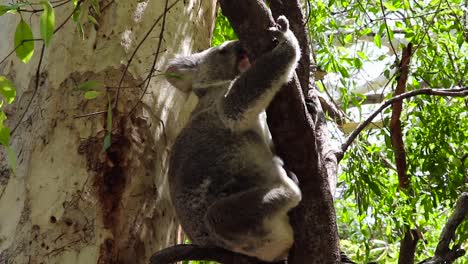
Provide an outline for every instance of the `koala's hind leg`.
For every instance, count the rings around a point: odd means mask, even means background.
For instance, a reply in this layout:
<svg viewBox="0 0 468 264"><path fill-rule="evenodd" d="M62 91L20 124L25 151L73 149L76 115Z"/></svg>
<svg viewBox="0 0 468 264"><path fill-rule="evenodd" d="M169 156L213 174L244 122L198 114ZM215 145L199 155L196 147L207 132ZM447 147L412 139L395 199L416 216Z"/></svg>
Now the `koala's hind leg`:
<svg viewBox="0 0 468 264"><path fill-rule="evenodd" d="M230 250L255 257L267 261L275 261L280 260L286 257L287 253L293 242L293 233L287 213L292 207L296 206L300 199L300 194L289 188L288 184L283 184L275 188L255 188L227 197L216 202L208 209L205 219L213 236L224 244Z"/></svg>

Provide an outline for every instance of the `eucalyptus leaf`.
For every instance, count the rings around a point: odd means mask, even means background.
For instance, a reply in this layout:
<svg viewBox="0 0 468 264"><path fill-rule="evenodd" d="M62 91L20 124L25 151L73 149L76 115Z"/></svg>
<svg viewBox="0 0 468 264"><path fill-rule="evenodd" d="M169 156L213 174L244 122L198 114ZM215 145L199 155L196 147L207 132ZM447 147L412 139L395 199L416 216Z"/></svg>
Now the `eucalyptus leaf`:
<svg viewBox="0 0 468 264"><path fill-rule="evenodd" d="M97 91L94 91L93 90L85 92L84 97L84 98L89 100L94 99L101 95L101 92Z"/></svg>
<svg viewBox="0 0 468 264"><path fill-rule="evenodd" d="M7 118L4 112L2 111L0 111L0 144L6 146L10 145L9 144L10 138L10 129L6 126L5 126L4 122L6 119Z"/></svg>
<svg viewBox="0 0 468 264"><path fill-rule="evenodd" d="M14 41L16 49L16 54L20 60L24 63L28 63L31 58L34 52L34 46L35 46L33 38L33 34L29 25L22 19L21 20L16 29Z"/></svg>
<svg viewBox="0 0 468 264"><path fill-rule="evenodd" d="M13 83L10 81L4 76L0 76L0 95L5 99L8 104L10 104L14 101L16 94L16 89Z"/></svg>
<svg viewBox="0 0 468 264"><path fill-rule="evenodd" d="M40 19L40 32L46 46L48 46L52 37L54 33L55 23L55 15L54 10L50 2L43 0L42 3L44 11L43 12Z"/></svg>
<svg viewBox="0 0 468 264"><path fill-rule="evenodd" d="M378 48L381 48L381 38L380 34L376 34L374 37L374 42Z"/></svg>

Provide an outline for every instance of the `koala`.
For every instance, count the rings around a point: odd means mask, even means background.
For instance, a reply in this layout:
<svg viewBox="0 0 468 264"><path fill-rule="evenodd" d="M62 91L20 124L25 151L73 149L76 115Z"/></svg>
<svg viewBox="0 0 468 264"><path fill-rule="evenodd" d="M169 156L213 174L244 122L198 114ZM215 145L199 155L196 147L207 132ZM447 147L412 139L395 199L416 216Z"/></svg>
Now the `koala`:
<svg viewBox="0 0 468 264"><path fill-rule="evenodd" d="M288 211L297 206L301 199L301 193L296 183L289 177L281 159L275 155L270 145L262 116L280 87L292 78L300 56L298 41L289 28L289 22L283 15L277 19L277 25L269 30L277 40L277 46L251 64L245 51L239 41L231 41L189 56L175 58L169 62L165 75L167 80L174 86L184 92L194 91L199 100L187 124L176 138L170 154L168 178L172 202L183 229L194 244L209 247L219 247L270 262L284 259L293 243L293 231L289 222Z"/></svg>

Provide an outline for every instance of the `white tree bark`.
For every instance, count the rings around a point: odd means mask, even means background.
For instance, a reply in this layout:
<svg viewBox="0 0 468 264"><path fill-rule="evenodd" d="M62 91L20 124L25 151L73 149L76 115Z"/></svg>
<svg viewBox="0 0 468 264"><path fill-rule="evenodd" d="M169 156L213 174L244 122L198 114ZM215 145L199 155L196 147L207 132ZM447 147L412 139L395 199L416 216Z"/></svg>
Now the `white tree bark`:
<svg viewBox="0 0 468 264"><path fill-rule="evenodd" d="M33 59L26 65L13 55L0 66L0 75L5 75L16 84L18 95L14 104L5 109L8 116L7 125L11 128L17 124L24 110L26 115L12 136L12 145L18 160L15 176L4 160L4 153L0 154L0 263L145 263L154 252L176 242L177 222L169 199L167 181L167 160L168 148L188 116L195 101L173 88L156 72L142 101L129 117L128 113L137 103L144 90L136 87L149 73L155 53L162 22L158 24L137 53L124 80L117 109L113 116L112 145L107 152L103 151L103 143L106 132L106 113L77 118L77 116L108 109L108 95L115 100L116 88L105 88L103 95L93 100L83 99L83 93L73 88L88 80L98 81L109 87L117 87L126 64L136 47L157 17L163 14L165 0L142 1L100 1L103 8L98 27L90 22L84 23L85 39L81 38L74 23L70 20L53 38L50 46L46 48L40 72L39 85L35 94L35 78L42 43L36 41ZM163 70L166 62L177 53L188 53L208 48L215 15L215 0L185 0L176 4L168 13L161 50L156 65L156 70ZM20 17L11 13L0 16L0 61L14 48L14 33ZM57 25L64 21L73 9L71 3L55 9ZM40 38L38 14L23 16L32 25L35 38ZM0 4L8 4L10 0L0 0ZM26 107L33 94L32 104ZM86 0L84 10L89 10Z"/></svg>

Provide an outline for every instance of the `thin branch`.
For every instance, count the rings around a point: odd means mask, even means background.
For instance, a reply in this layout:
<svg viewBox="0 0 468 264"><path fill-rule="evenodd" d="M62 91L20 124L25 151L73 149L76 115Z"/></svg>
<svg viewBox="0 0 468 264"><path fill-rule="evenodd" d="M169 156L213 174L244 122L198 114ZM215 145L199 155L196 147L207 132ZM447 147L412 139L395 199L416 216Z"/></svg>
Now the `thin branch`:
<svg viewBox="0 0 468 264"><path fill-rule="evenodd" d="M165 9L164 13L159 16L155 21L150 28L146 33L141 41L140 41L135 49L131 55L130 58L127 63L119 81L115 100L114 105L113 107L116 108L119 100L120 90L121 87L125 76L136 54L142 45L144 43L161 19L165 18L167 12L176 4L181 0L176 0L170 5ZM154 67L150 71L154 71Z"/></svg>
<svg viewBox="0 0 468 264"><path fill-rule="evenodd" d="M60 30L70 19L73 15L80 7L82 3L85 0L79 0L76 5L75 7L68 17L54 30L53 34L54 34Z"/></svg>
<svg viewBox="0 0 468 264"><path fill-rule="evenodd" d="M162 250L154 254L150 259L150 264L165 264L174 263L179 261L190 260L201 260L214 261L225 264L238 264L257 263L259 264L264 263L255 258L246 256L223 249L219 248L206 248L195 245L180 244L180 245L173 246ZM285 262L281 262L277 264L284 263Z"/></svg>
<svg viewBox="0 0 468 264"><path fill-rule="evenodd" d="M393 45L389 28L387 22L386 14L385 11L384 7L383 2L384 1L380 0L380 4L383 15L383 18L384 22L388 37L389 43L392 49L392 50L396 57L396 60L399 61L398 55Z"/></svg>
<svg viewBox="0 0 468 264"><path fill-rule="evenodd" d="M341 152L337 154L339 161L343 156L343 155L362 130L371 123L374 118L386 108L395 102L412 97L419 95L443 96L454 97L464 97L468 96L468 87L461 87L463 88L445 89L434 89L428 88L416 90L401 94L386 101L376 110L364 121L353 131L341 148Z"/></svg>
<svg viewBox="0 0 468 264"><path fill-rule="evenodd" d="M28 42L35 41L33 42L38 41L44 41L40 38L38 39L28 39L22 40L20 44L19 44L10 52L9 52L7 56L3 58L0 62L0 65L4 63L17 49L25 43Z"/></svg>
<svg viewBox="0 0 468 264"><path fill-rule="evenodd" d="M98 111L90 113L79 115L74 116L74 118L78 118L89 117L102 114L106 114L107 112L107 110L101 110L103 111Z"/></svg>
<svg viewBox="0 0 468 264"><path fill-rule="evenodd" d="M43 9L35 9L31 10L25 9L20 9L19 7L18 12L35 13L41 12L45 10ZM71 1L72 0L66 0L65 2L59 3L54 6L51 7L56 8L64 5ZM28 5L42 5L42 3L31 3ZM51 2L50 2L51 4L53 3Z"/></svg>
<svg viewBox="0 0 468 264"><path fill-rule="evenodd" d="M147 77L147 81L144 89L139 99L136 104L132 107L128 114L129 117L131 114L142 101L143 97L145 96L151 82L152 77L155 70L156 63L158 59L160 53L161 47L164 37L164 33L165 29L167 12L169 11L170 7L168 7L168 0L166 0L165 3L164 11L162 21L158 42L156 53L154 57L150 72L149 73ZM162 119L158 118L157 118L159 123L161 124L165 142L167 145L167 137L165 131L166 131L165 126L165 124ZM176 4L179 0L176 0L172 5L172 6ZM119 85L118 92L120 88L120 83ZM117 103L117 98L116 101Z"/></svg>
<svg viewBox="0 0 468 264"><path fill-rule="evenodd" d="M10 135L13 136L15 131L21 123L30 107L34 98L37 93L39 85L40 77L40 71L42 63L44 56L45 45L43 42L42 46L39 60L38 65L36 70L36 74L34 91L27 105L20 118L16 124L11 131Z"/></svg>
<svg viewBox="0 0 468 264"><path fill-rule="evenodd" d="M142 94L137 102L131 109L128 114L129 115L132 113L141 102L146 93L151 82L152 77L155 70L156 63L158 59L160 53L161 47L164 37L164 33L166 21L167 12L169 11L168 4L168 0L166 0L165 3L164 11L162 17L162 21L160 33L159 35L157 47L155 56L154 57L152 65L146 79L147 79L145 87ZM180 0L178 0L173 3L173 5L179 1ZM120 83L119 84L118 92L120 89ZM117 98L116 101L117 103Z"/></svg>

